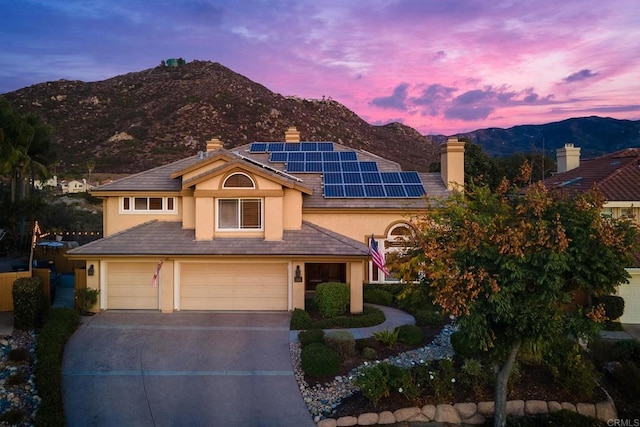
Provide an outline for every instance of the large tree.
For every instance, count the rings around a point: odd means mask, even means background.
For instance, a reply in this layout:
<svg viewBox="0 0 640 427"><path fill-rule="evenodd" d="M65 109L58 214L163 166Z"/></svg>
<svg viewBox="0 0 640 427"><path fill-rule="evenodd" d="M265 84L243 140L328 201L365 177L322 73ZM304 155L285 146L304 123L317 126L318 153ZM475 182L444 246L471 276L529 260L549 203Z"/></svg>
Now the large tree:
<svg viewBox="0 0 640 427"><path fill-rule="evenodd" d="M405 253L393 261L392 267L409 279L419 272L423 279L422 283L432 288L435 301L447 312L457 317L457 322L468 343L491 360L495 375L495 426L506 425L507 382L521 346L562 337L588 337L597 332L597 323L605 320L603 307L573 307L569 304L577 291L584 291L588 296L614 293L616 286L626 282L628 277L625 267L629 266L636 239L636 228L628 221L605 218L600 215L603 201L596 191L572 197L565 194L553 194L540 183L530 186L524 192L504 181L492 192L487 185L469 186L464 194L456 194L413 219L414 233L410 236Z"/></svg>

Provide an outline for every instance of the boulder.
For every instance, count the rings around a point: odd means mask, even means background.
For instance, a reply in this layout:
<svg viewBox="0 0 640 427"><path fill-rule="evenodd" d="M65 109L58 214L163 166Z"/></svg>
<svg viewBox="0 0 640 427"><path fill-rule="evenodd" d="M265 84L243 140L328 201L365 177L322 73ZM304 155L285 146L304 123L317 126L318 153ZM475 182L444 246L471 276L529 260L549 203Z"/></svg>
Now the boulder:
<svg viewBox="0 0 640 427"><path fill-rule="evenodd" d="M549 413L557 412L563 409L561 404L559 402L555 401L549 401L548 403L548 407Z"/></svg>
<svg viewBox="0 0 640 427"><path fill-rule="evenodd" d="M382 424L395 424L396 422L395 416L394 416L392 412L388 411L384 411L379 414L379 417L378 424L384 425Z"/></svg>
<svg viewBox="0 0 640 427"><path fill-rule="evenodd" d="M524 416L524 401L522 400L514 400L512 401L507 401L506 407L506 411L507 415L515 416L516 417L520 417Z"/></svg>
<svg viewBox="0 0 640 427"><path fill-rule="evenodd" d="M584 403L579 403L576 405L576 409L578 413L595 418L596 416L596 411L595 406L594 404Z"/></svg>
<svg viewBox="0 0 640 427"><path fill-rule="evenodd" d="M429 418L429 421L431 421L435 418L436 408L434 405L426 405L421 408L421 410L422 414L426 416L425 417Z"/></svg>
<svg viewBox="0 0 640 427"><path fill-rule="evenodd" d="M477 405L474 403L457 403L453 405L462 420L470 418L477 413Z"/></svg>
<svg viewBox="0 0 640 427"><path fill-rule="evenodd" d="M493 401L486 401L484 402L479 402L478 405L478 411L481 415L488 416L492 416L494 413L494 407L495 405Z"/></svg>
<svg viewBox="0 0 640 427"><path fill-rule="evenodd" d="M318 427L336 427L336 421L335 419L327 418L329 419L324 419L320 421L316 424L317 426Z"/></svg>
<svg viewBox="0 0 640 427"><path fill-rule="evenodd" d="M548 405L546 401L538 400L530 400L525 402L525 413L530 415L543 414L547 414L549 411Z"/></svg>
<svg viewBox="0 0 640 427"><path fill-rule="evenodd" d="M379 416L377 413L366 413L359 415L357 421L358 421L358 425L363 425L365 426L378 424Z"/></svg>
<svg viewBox="0 0 640 427"><path fill-rule="evenodd" d="M359 419L353 416L343 416L345 417L340 417L336 422L336 426L339 427L346 427L353 426L357 425Z"/></svg>
<svg viewBox="0 0 640 427"><path fill-rule="evenodd" d="M607 401L602 401L604 402L599 402L595 404L596 414L597 419L607 422L610 420L618 419L617 411L613 402Z"/></svg>
<svg viewBox="0 0 640 427"><path fill-rule="evenodd" d="M436 413L434 419L437 422L455 424L460 424L462 420L456 410L452 405L448 404L438 404L436 407Z"/></svg>
<svg viewBox="0 0 640 427"><path fill-rule="evenodd" d="M397 423L404 422L402 421L407 421L417 415L421 413L420 408L416 407L407 407L409 408L405 408L399 409L393 412L394 415Z"/></svg>

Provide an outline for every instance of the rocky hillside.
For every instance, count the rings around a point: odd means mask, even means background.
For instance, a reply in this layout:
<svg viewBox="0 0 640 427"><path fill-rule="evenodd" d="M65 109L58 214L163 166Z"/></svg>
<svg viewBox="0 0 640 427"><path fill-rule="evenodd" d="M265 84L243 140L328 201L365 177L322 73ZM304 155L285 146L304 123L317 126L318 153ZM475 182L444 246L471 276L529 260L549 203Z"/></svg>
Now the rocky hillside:
<svg viewBox="0 0 640 427"><path fill-rule="evenodd" d="M282 140L286 129L293 124L297 127L303 139L313 141L334 141L395 160L408 169L426 171L431 163L438 160L438 147L428 138L409 127L396 123L380 126L370 125L339 103L330 99L308 100L281 96L217 63L196 61L177 67L162 66L91 83L64 80L33 85L4 95L17 111L37 113L53 127L57 174L86 173L88 159L95 162L94 172L133 173L173 161L203 150L208 139L218 137L230 148L249 142Z"/></svg>

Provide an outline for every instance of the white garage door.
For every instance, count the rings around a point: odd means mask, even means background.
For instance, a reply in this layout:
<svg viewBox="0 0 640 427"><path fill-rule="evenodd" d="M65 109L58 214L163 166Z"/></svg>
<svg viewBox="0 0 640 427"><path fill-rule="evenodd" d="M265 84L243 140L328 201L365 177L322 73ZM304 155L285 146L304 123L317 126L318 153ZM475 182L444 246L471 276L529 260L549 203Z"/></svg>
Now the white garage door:
<svg viewBox="0 0 640 427"><path fill-rule="evenodd" d="M241 264L183 263L180 267L180 310L287 310L288 306L287 301L287 263L261 264Z"/></svg>
<svg viewBox="0 0 640 427"><path fill-rule="evenodd" d="M146 263L136 263L108 262L107 267L107 309L159 309L159 288L151 286L151 281L157 264L152 262Z"/></svg>
<svg viewBox="0 0 640 427"><path fill-rule="evenodd" d="M618 295L622 297L625 301L625 307L623 315L620 319L621 323L640 324L640 277L633 275L629 284L623 284L618 289Z"/></svg>

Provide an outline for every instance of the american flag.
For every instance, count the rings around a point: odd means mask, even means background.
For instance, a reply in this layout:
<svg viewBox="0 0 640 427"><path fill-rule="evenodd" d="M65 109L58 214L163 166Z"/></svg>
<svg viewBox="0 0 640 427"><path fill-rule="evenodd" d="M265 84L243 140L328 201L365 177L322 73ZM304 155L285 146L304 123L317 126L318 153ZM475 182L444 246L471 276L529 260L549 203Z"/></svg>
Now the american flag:
<svg viewBox="0 0 640 427"><path fill-rule="evenodd" d="M370 241L369 252L372 258L374 265L383 272L385 276L391 275L385 264L385 259L378 249L378 244L374 238L374 236L372 233Z"/></svg>
<svg viewBox="0 0 640 427"><path fill-rule="evenodd" d="M164 259L163 259L158 262L158 263L153 276L151 284L153 288L157 287L158 276L161 268L164 261Z"/></svg>

